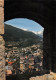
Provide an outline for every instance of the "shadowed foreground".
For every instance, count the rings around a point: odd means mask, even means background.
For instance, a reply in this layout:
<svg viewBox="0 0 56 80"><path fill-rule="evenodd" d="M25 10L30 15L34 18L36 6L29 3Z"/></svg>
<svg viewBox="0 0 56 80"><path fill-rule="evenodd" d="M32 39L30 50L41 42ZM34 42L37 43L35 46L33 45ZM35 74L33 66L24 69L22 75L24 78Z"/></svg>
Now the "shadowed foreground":
<svg viewBox="0 0 56 80"><path fill-rule="evenodd" d="M6 80L29 80L31 77L42 76L46 74L49 74L49 71L45 71L41 72L39 70L39 72L27 73L22 74L12 75L6 77Z"/></svg>
<svg viewBox="0 0 56 80"><path fill-rule="evenodd" d="M26 78L26 76L23 78L22 74L21 76L16 75L8 76L7 75L6 80L34 80L32 79L37 80L56 80L56 73L51 72L50 74L46 74L42 75L29 78ZM29 77L29 76L28 75L28 77Z"/></svg>

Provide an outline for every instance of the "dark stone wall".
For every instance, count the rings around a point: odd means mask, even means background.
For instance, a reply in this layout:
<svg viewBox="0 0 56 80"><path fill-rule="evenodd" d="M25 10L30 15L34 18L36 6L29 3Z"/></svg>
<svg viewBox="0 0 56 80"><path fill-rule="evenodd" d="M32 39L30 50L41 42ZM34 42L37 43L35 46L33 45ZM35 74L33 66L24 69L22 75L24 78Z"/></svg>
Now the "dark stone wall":
<svg viewBox="0 0 56 80"><path fill-rule="evenodd" d="M43 68L46 70L51 70L52 64L52 58L51 45L50 33L49 29L44 29L43 38Z"/></svg>
<svg viewBox="0 0 56 80"><path fill-rule="evenodd" d="M35 21L44 27L52 26L51 25L51 20L52 16L51 18L52 14L52 6L53 8L52 3L53 3L52 0L34 0L36 1L32 0L4 0L4 21L5 21L15 18L26 18L31 19Z"/></svg>
<svg viewBox="0 0 56 80"><path fill-rule="evenodd" d="M56 0L55 1L53 5L53 21L52 30L51 35L52 33L52 71L55 72L56 72Z"/></svg>
<svg viewBox="0 0 56 80"><path fill-rule="evenodd" d="M50 25L48 29L47 26L44 31L44 35L43 44L43 52L44 50L43 57L44 55L43 64L43 68L47 70L52 70L50 71L56 72L56 1L53 2L52 12L51 25L51 27Z"/></svg>

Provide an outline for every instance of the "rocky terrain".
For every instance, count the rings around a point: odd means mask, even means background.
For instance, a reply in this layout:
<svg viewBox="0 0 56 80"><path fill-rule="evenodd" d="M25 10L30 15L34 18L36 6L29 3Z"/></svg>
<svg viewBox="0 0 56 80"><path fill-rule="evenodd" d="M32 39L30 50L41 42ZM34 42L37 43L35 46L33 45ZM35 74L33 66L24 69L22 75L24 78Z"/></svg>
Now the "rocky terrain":
<svg viewBox="0 0 56 80"><path fill-rule="evenodd" d="M56 80L56 73L51 72L50 74L46 74L41 76L32 77L28 80Z"/></svg>

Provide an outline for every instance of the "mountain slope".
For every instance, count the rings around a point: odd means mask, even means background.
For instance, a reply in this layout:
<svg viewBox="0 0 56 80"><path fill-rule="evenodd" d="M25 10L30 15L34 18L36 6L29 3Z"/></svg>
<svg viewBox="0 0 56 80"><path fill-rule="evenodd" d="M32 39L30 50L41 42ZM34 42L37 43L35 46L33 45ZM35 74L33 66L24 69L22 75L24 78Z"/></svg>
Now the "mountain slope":
<svg viewBox="0 0 56 80"><path fill-rule="evenodd" d="M35 34L31 32L22 30L22 29L17 28L10 25L5 24L5 32L4 37L5 41L18 41L22 42L23 45L26 44L26 46L36 44L40 42L41 42L41 40L42 38Z"/></svg>

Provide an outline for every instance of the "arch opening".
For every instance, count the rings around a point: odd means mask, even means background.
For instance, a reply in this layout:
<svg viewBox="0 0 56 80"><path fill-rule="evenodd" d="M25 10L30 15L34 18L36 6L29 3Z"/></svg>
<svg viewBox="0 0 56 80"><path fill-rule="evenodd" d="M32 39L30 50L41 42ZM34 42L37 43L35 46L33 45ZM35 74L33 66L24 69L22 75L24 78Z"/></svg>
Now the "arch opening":
<svg viewBox="0 0 56 80"><path fill-rule="evenodd" d="M41 25L34 21L26 18L16 18L5 22L5 31L4 38L6 45L5 43L6 51L5 49L6 59L6 67L10 65L12 67L13 65L13 71L14 69L16 73L16 69L18 73L18 70L20 75L21 73L24 74L28 72L28 73L32 73L32 75L35 71L35 75L38 75L38 72L40 72L40 76L43 69L43 63L42 65L43 59L43 33L44 29Z"/></svg>

